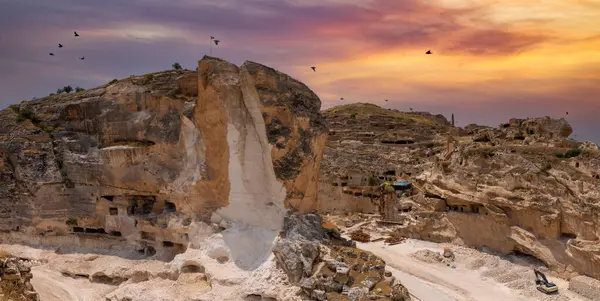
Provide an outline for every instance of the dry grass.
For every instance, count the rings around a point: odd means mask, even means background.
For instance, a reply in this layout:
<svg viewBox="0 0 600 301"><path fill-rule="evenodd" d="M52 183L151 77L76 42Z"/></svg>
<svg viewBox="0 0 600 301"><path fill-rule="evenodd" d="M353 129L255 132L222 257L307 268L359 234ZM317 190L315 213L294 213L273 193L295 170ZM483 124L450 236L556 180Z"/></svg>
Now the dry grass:
<svg viewBox="0 0 600 301"><path fill-rule="evenodd" d="M2 259L10 257L11 255L7 252L3 250L0 250L0 259Z"/></svg>

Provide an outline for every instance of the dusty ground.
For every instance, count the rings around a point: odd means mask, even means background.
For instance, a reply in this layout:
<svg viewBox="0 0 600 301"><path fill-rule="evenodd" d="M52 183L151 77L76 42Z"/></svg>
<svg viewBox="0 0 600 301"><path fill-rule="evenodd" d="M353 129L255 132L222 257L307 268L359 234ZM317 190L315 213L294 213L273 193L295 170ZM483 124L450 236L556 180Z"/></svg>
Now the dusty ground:
<svg viewBox="0 0 600 301"><path fill-rule="evenodd" d="M116 256L85 253L58 254L51 250L38 249L19 245L0 244L0 250L5 251L12 255L31 259L37 261L32 268L33 278L31 282L40 297L41 301L210 301L241 301L248 300L248 296L256 295L278 300L295 301L303 300L298 294L299 288L289 284L284 272L276 267L274 256L269 256L256 269L247 271L240 269L231 258L231 254L219 233L203 241L200 248L190 248L184 253L177 255L173 261L167 262L149 259L131 260Z"/></svg>
<svg viewBox="0 0 600 301"><path fill-rule="evenodd" d="M472 249L455 246L450 246L456 257L455 261L449 265L426 258L415 256L418 251L427 249L441 254L444 248L450 245L432 243L423 241L409 239L404 242L393 246L387 246L382 242L358 243L359 247L370 251L383 258L390 267L394 268L393 273L409 290L416 300L429 301L464 301L505 301L509 300L522 301L587 301L589 300L572 292L568 291L568 281L551 277L548 279L558 285L560 292L556 295L545 295L536 290L534 281L533 264L518 258L510 258L504 259L497 256L483 253Z"/></svg>
<svg viewBox="0 0 600 301"><path fill-rule="evenodd" d="M0 249L15 255L37 260L39 264L32 268L33 276L32 283L43 301L68 301L125 300L129 296L145 296L141 300L170 300L168 296L175 296L177 300L239 300L233 294L243 288L249 295L254 290L265 292L274 297L289 298L295 295L295 290L290 287L288 293L281 293L286 286L277 286L283 279L273 282L279 273L275 272L275 267L268 264L248 275L243 275L231 265L223 265L217 262L201 260L207 272L201 273L177 273L176 261L201 263L196 259L204 257L202 250L189 251L171 263L152 260L128 260L114 256L78 253L70 254L57 254L53 251L14 245L1 244ZM535 289L533 268L537 263L529 259L515 256L503 258L465 247L408 239L398 245L389 246L382 241L363 243L356 243L358 247L372 252L385 260L389 269L409 290L415 301L590 301L568 290L568 281L549 276L549 280L559 285L559 293L551 296L545 295ZM119 285L102 282L93 282L88 279L98 272L126 277L130 280ZM374 239L381 236L380 229L367 220L342 230L347 234L360 227ZM440 262L442 250L448 246L456 256L453 262ZM72 276L80 273L89 274L88 278ZM252 279L251 284L245 279Z"/></svg>
<svg viewBox="0 0 600 301"><path fill-rule="evenodd" d="M549 276L549 272L537 262L529 258L513 256L503 258L470 248L448 244L441 244L411 239L407 239L401 243L391 246L381 241L357 243L357 247L370 251L383 258L394 275L398 279L408 288L415 300L428 301L533 301L588 301L590 300L568 290L568 281ZM343 234L347 237L354 231L359 229L371 236L371 241L386 237L385 231L390 230L394 225L387 226L375 223L377 216L360 214L348 216L328 216L329 220L339 226ZM550 280L559 286L559 293L554 295L546 295L538 291L535 286L534 266L541 269ZM449 264L439 261L444 248L450 248L455 255L454 261Z"/></svg>

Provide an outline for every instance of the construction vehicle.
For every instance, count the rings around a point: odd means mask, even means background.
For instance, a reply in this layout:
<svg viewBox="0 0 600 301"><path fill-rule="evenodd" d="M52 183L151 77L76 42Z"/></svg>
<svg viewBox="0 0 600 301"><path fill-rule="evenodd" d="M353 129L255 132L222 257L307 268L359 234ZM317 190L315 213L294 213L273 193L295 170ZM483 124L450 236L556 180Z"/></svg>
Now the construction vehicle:
<svg viewBox="0 0 600 301"><path fill-rule="evenodd" d="M553 283L548 281L546 277L543 273L536 269L534 269L534 271L536 278L535 282L538 290L546 294L552 294L558 292L558 287L557 285Z"/></svg>

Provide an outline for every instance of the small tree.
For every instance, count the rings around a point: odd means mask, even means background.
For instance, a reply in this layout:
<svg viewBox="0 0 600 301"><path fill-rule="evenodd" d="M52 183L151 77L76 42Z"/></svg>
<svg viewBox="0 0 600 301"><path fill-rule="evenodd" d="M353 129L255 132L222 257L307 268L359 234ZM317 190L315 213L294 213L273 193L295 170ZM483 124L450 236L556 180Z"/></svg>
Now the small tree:
<svg viewBox="0 0 600 301"><path fill-rule="evenodd" d="M80 87L76 87L75 90L75 92L81 92L86 90Z"/></svg>
<svg viewBox="0 0 600 301"><path fill-rule="evenodd" d="M56 94L62 94L64 92L63 89L57 89Z"/></svg>
<svg viewBox="0 0 600 301"><path fill-rule="evenodd" d="M182 66L177 62L176 61L173 65L172 63L172 68L176 70L182 70Z"/></svg>
<svg viewBox="0 0 600 301"><path fill-rule="evenodd" d="M70 86L65 86L64 88L63 86L63 90L65 93L69 93L73 91L73 88Z"/></svg>

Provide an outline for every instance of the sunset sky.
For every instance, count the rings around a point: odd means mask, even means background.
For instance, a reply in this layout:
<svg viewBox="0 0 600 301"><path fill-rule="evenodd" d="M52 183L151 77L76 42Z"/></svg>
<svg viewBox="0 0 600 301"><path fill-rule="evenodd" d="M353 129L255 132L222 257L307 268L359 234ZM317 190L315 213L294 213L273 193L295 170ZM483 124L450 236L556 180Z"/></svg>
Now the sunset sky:
<svg viewBox="0 0 600 301"><path fill-rule="evenodd" d="M539 116L565 117L575 129L575 139L600 142L600 1L594 0L325 0L63 0L0 0L0 106L46 95L65 85L91 88L117 78L167 69L176 61L193 70L198 59L209 52L211 34L222 41L218 48L212 47L214 55L238 64L251 60L273 67L304 82L320 96L324 108L351 102L368 102L394 109L426 111L447 115L455 114L458 126L474 123L496 126L512 117L521 118ZM58 50L57 43L62 43L65 47ZM74 29L82 36L73 37ZM317 73L309 68L317 65ZM424 55L430 49L433 55Z"/></svg>

